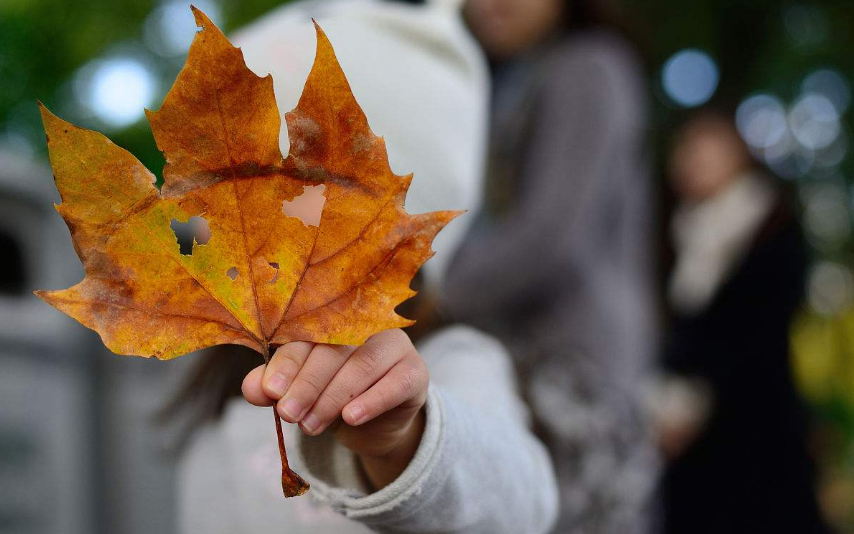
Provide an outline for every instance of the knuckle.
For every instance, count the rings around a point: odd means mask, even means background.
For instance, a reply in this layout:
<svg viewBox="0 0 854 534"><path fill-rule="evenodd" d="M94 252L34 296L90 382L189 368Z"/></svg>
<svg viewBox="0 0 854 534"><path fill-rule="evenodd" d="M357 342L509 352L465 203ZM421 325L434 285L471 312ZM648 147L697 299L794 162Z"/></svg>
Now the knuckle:
<svg viewBox="0 0 854 534"><path fill-rule="evenodd" d="M364 347L357 352L357 357L353 359L353 364L356 370L359 374L361 378L371 378L378 370L384 358L383 352L377 347L374 346L370 347Z"/></svg>
<svg viewBox="0 0 854 534"><path fill-rule="evenodd" d="M289 379L293 379L299 371L303 363L303 361L298 354L288 352L282 354L279 358L272 362L267 368L266 375L270 376L274 374L280 374Z"/></svg>
<svg viewBox="0 0 854 534"><path fill-rule="evenodd" d="M401 372L399 376L399 388L403 396L408 397L412 396L419 388L422 381L421 370L418 366L409 364Z"/></svg>
<svg viewBox="0 0 854 534"><path fill-rule="evenodd" d="M296 361L300 361L303 359L303 355L307 355L310 351L313 345L313 344L306 342L291 342L281 346L274 352L273 361L274 361L278 358L289 358Z"/></svg>
<svg viewBox="0 0 854 534"><path fill-rule="evenodd" d="M398 328L393 329L385 330L384 335L390 340L399 341L407 337L403 330Z"/></svg>
<svg viewBox="0 0 854 534"><path fill-rule="evenodd" d="M300 370L300 366L297 362L287 361L276 371L280 374L289 382L293 381L298 374Z"/></svg>
<svg viewBox="0 0 854 534"><path fill-rule="evenodd" d="M410 341L408 334L403 330L400 328L397 328L390 330L391 334L397 337L395 338L398 339L408 342Z"/></svg>
<svg viewBox="0 0 854 534"><path fill-rule="evenodd" d="M378 414L391 409L401 402L397 399L398 393L389 389L380 389L376 391L376 401L374 408Z"/></svg>
<svg viewBox="0 0 854 534"><path fill-rule="evenodd" d="M388 331L387 330L388 341L400 350L405 351L413 346L409 337L403 330L399 329L393 329Z"/></svg>
<svg viewBox="0 0 854 534"><path fill-rule="evenodd" d="M298 367L302 365L304 359L300 354L295 351L288 351L281 354L280 358L276 361L277 367Z"/></svg>
<svg viewBox="0 0 854 534"><path fill-rule="evenodd" d="M426 365L418 353L413 350L412 353L407 359L409 365L407 374L411 379L411 383L414 392L426 387L429 382L429 372Z"/></svg>
<svg viewBox="0 0 854 534"><path fill-rule="evenodd" d="M348 396L345 391L339 388L330 388L325 391L317 401L315 410L327 416L341 409L345 403L349 400Z"/></svg>
<svg viewBox="0 0 854 534"><path fill-rule="evenodd" d="M347 358L355 349L353 346L347 345L323 345L321 350L327 354L323 356L338 359Z"/></svg>
<svg viewBox="0 0 854 534"><path fill-rule="evenodd" d="M304 393L314 398L315 398L322 392L326 385L321 376L314 371L303 369L299 374L295 383Z"/></svg>

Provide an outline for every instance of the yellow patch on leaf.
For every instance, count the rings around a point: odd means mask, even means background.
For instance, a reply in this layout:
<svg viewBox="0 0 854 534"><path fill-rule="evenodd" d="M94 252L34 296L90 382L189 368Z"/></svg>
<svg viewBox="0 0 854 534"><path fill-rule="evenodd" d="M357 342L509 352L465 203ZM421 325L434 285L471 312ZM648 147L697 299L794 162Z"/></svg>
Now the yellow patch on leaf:
<svg viewBox="0 0 854 534"><path fill-rule="evenodd" d="M41 107L51 163L62 202L57 208L67 224L86 274L82 282L66 290L36 292L43 300L99 333L106 346L115 353L167 359L217 344L242 344L267 356L270 346L296 340L335 344L360 344L376 332L412 324L394 312L397 305L415 294L408 286L420 266L432 255L431 242L441 228L460 213L448 211L409 216L402 207L412 176L397 176L390 170L384 141L372 133L323 31L317 26L317 54L298 106L286 116L291 148L286 160L279 150L280 116L274 97L272 76L260 78L247 68L241 54L202 12L193 9L199 27L185 64L159 111L147 113L157 145L165 156L164 185L158 192L154 177L137 159L101 134L73 126ZM191 254L182 254L172 225L189 221L192 216L205 219L211 235L205 244L193 243Z"/></svg>
<svg viewBox="0 0 854 534"><path fill-rule="evenodd" d="M186 64L158 112L147 112L156 141L167 160L161 192L154 187L154 176L134 157L98 133L73 126L41 108L52 166L63 203L56 208L66 221L87 275L81 283L62 291L37 291L38 296L100 334L105 344L115 353L167 359L220 343L242 344L263 353L270 346L297 340L337 344L359 344L378 331L411 324L393 310L413 294L408 285L418 269L430 256L432 239L458 212L438 212L412 216L402 208L411 176L396 176L390 169L383 140L372 133L325 36L318 26L316 59L297 108L286 115L292 150L284 160L279 149L280 114L275 102L271 75L260 79L246 67L241 54L201 12L193 10L201 30L194 39ZM198 215L207 221L211 238L203 245L193 244L192 254L181 254L171 221L185 222ZM320 221L292 215L300 200L313 194Z"/></svg>

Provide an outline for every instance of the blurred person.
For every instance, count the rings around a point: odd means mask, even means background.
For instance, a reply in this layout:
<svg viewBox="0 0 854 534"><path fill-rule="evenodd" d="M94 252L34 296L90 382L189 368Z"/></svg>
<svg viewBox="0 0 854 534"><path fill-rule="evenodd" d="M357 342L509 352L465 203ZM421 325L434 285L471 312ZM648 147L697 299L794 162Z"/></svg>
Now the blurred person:
<svg viewBox="0 0 854 534"><path fill-rule="evenodd" d="M513 534L547 532L557 516L557 488L548 453L527 427L526 407L515 392L511 361L500 342L468 326L435 329L416 349L407 334L397 329L376 334L360 347L288 343L277 350L268 365L254 368L258 355L236 347L218 347L201 358L200 367L175 402L196 425L183 454L179 476L180 530L189 533L289 532L298 533L392 532ZM315 36L309 17L316 17L331 39L356 98L376 132L386 135L392 169L417 172L407 199L408 212L455 208L476 209L480 191L486 110L486 67L478 50L465 31L453 2L433 2L422 7L367 1L295 3L270 14L236 36L250 68L261 74L272 71L279 108L283 113L296 103L314 51ZM244 398L259 406L277 405L277 413L288 423L284 430L292 467L313 484L308 496L286 500L282 497L278 451L269 410L252 407L241 398L241 380ZM437 259L450 256L463 232L456 230L435 241ZM445 264L431 260L423 269L427 288L441 283Z"/></svg>
<svg viewBox="0 0 854 534"><path fill-rule="evenodd" d="M678 202L670 224L675 263L669 278L667 298L673 316L664 356L664 369L669 373L656 400L659 442L669 461L663 480L665 533L778 533L809 534L826 532L814 496L810 459L807 454L805 417L790 374L789 326L803 296L807 254L793 206L779 185L754 162L738 134L731 115L707 109L691 115L676 135L669 162L669 175Z"/></svg>
<svg viewBox="0 0 854 534"><path fill-rule="evenodd" d="M639 386L655 351L655 320L652 231L653 211L645 143L647 102L641 60L613 14L610 2L551 0L467 0L466 21L490 58L493 77L491 131L485 203L450 268L443 297L451 316L499 336L514 356L525 396L556 465L561 492L561 516L555 532L629 534L648 531L648 505L655 486L657 462L641 411Z"/></svg>

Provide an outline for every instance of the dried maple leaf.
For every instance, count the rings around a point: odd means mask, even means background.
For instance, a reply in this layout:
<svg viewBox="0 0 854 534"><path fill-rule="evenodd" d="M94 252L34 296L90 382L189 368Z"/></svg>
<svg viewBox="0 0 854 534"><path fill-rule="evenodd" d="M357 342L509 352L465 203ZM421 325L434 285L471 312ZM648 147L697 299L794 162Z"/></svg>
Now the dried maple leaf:
<svg viewBox="0 0 854 534"><path fill-rule="evenodd" d="M56 208L65 220L86 273L82 282L66 290L36 292L43 300L99 333L106 346L116 353L166 359L216 344L241 344L256 350L268 361L271 347L295 340L335 344L362 344L371 334L412 323L395 313L395 306L415 294L408 286L419 267L433 254L429 247L436 233L459 213L448 211L409 216L402 207L412 176L396 176L390 169L383 140L372 133L324 34L317 26L317 55L298 106L286 116L292 150L284 160L279 149L280 118L270 76L259 78L246 67L242 56L204 14L193 8L200 31L195 37L185 65L159 111L147 113L158 147L166 157L163 189L156 190L153 176L138 160L99 133L75 127L41 108L53 170L62 201ZM209 225L210 237L206 244L193 243L191 254L181 254L171 223L201 216ZM316 192L322 186L324 200L319 222L291 216L298 199ZM283 464L282 485L287 496L303 494L309 486L288 468L279 419L275 417Z"/></svg>

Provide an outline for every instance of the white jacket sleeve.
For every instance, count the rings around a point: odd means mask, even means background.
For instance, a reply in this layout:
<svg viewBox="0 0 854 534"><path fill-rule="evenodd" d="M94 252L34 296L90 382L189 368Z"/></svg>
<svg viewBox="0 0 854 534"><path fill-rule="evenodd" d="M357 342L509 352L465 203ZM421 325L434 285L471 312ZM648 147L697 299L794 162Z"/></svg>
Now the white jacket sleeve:
<svg viewBox="0 0 854 534"><path fill-rule="evenodd" d="M557 515L557 487L551 463L546 450L527 428L527 412L516 392L514 376L509 356L497 341L471 328L459 326L440 332L419 349L431 372L431 383L426 408L426 427L421 443L413 459L400 477L387 487L370 494L357 483L359 476L355 455L341 446L329 435L314 437L300 436L296 444L308 470L305 474L312 483L312 496L345 516L381 532L420 533L457 532L499 534L537 533L549 531Z"/></svg>

